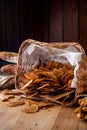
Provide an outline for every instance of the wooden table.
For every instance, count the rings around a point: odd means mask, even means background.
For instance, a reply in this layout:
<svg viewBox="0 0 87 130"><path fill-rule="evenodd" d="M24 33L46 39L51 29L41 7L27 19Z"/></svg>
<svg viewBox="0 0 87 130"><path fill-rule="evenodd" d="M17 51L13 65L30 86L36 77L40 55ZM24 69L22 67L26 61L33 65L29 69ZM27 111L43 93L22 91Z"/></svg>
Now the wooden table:
<svg viewBox="0 0 87 130"><path fill-rule="evenodd" d="M43 109L36 113L31 114L27 114L23 112L22 113L23 106L13 107L7 107L5 103L1 102L0 103L0 130L87 130L87 121L83 121L79 120L76 116L76 113L74 112L74 108L69 108L63 107L58 105L47 109Z"/></svg>

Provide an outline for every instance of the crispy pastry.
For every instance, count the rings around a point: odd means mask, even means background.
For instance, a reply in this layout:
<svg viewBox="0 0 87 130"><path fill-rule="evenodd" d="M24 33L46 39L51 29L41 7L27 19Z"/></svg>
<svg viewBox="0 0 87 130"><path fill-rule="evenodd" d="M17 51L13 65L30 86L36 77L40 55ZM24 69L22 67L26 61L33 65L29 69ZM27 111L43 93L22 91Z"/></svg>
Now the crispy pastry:
<svg viewBox="0 0 87 130"><path fill-rule="evenodd" d="M16 69L17 65L13 64L8 64L1 67L1 72L8 74L15 75L16 71L17 67Z"/></svg>
<svg viewBox="0 0 87 130"><path fill-rule="evenodd" d="M77 117L83 120L87 120L87 97L85 97L83 98L78 100L79 107L76 108L75 111L77 115Z"/></svg>
<svg viewBox="0 0 87 130"><path fill-rule="evenodd" d="M0 58L5 61L13 63L17 63L18 59L18 54L13 52L3 51L1 51L0 54Z"/></svg>

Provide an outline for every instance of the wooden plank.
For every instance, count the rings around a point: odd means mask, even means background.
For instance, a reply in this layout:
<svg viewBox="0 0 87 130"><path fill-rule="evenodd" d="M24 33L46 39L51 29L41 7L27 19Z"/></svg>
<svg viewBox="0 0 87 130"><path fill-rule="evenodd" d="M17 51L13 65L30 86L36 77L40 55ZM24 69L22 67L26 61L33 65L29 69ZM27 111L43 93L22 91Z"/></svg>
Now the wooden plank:
<svg viewBox="0 0 87 130"><path fill-rule="evenodd" d="M61 107L63 106L57 105L56 106L46 109L42 109L38 112L31 114L25 113L24 114L22 110L24 106L12 107L7 107L6 103L4 103L0 101L0 126L1 130L86 130L87 128L87 123L86 121L82 121L78 119L75 112L74 113L75 108Z"/></svg>
<svg viewBox="0 0 87 130"><path fill-rule="evenodd" d="M66 0L68 1L64 1L63 6L63 33L64 37L63 35L64 39L63 37L64 41L70 41L75 42L73 41L78 42L78 0Z"/></svg>
<svg viewBox="0 0 87 130"><path fill-rule="evenodd" d="M47 0L42 0L41 3L41 16L40 20L41 24L40 31L41 29L41 41L48 42L49 42L49 24L48 26L49 22L49 16L48 18L49 14L49 10L48 12L49 6L49 4Z"/></svg>
<svg viewBox="0 0 87 130"><path fill-rule="evenodd" d="M26 129L33 130L51 130L52 127L54 123L56 118L57 118L57 114L60 112L61 108L61 106L57 107L59 106L52 107L47 109L43 109L36 113L31 114L25 113L22 112L23 106L16 107L12 108L10 106L10 108L5 105L7 104L0 103L0 120L1 118L0 124L0 128L2 128L2 130L28 130Z"/></svg>
<svg viewBox="0 0 87 130"><path fill-rule="evenodd" d="M86 52L87 54L87 0L80 0L79 7L79 41L81 45L82 45Z"/></svg>
<svg viewBox="0 0 87 130"><path fill-rule="evenodd" d="M20 45L22 41L28 39L29 38L33 38L33 29L32 14L32 0L19 0L18 3L18 8L19 18L18 16L19 20L19 37Z"/></svg>
<svg viewBox="0 0 87 130"><path fill-rule="evenodd" d="M5 25L5 10L4 1L2 0L0 2L0 51L5 50L6 50L6 38Z"/></svg>
<svg viewBox="0 0 87 130"><path fill-rule="evenodd" d="M44 3L40 0L35 1L37 0L33 0L33 5L32 3L33 7L32 5L33 11L33 38L37 40L40 40L41 42L43 35L43 20L42 22L43 18L42 13L43 4L41 3Z"/></svg>
<svg viewBox="0 0 87 130"><path fill-rule="evenodd" d="M55 0L50 0L49 3L49 28L50 42L54 41L58 41L59 42L63 40L62 35L62 0L58 0L54 1Z"/></svg>
<svg viewBox="0 0 87 130"><path fill-rule="evenodd" d="M41 1L39 0L35 1L37 0L33 0L32 4L33 12L33 38L37 40L40 40L41 42Z"/></svg>
<svg viewBox="0 0 87 130"><path fill-rule="evenodd" d="M6 18L5 16L6 24L5 22L6 26L6 39L7 49L6 47L7 51L13 51L17 52L17 51L19 47L19 36L18 32L19 34L18 29L18 11L17 4L17 0L7 0L9 1L5 1L5 14Z"/></svg>
<svg viewBox="0 0 87 130"><path fill-rule="evenodd" d="M58 113L58 115L53 126L53 129L56 130L79 130L79 122L76 116L76 113L75 113L73 108L69 109L71 108L64 108L66 109L61 109L60 113ZM73 122L73 127L72 125Z"/></svg>

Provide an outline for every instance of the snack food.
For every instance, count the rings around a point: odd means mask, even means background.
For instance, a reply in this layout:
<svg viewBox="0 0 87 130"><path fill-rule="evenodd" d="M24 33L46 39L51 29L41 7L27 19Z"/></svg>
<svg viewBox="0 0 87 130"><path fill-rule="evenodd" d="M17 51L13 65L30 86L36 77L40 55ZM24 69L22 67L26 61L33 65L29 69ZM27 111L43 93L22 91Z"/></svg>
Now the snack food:
<svg viewBox="0 0 87 130"><path fill-rule="evenodd" d="M18 59L18 54L13 52L3 51L1 51L0 54L0 58L5 61L13 63L17 63Z"/></svg>
<svg viewBox="0 0 87 130"><path fill-rule="evenodd" d="M76 108L75 111L77 113L77 117L83 120L87 120L87 97L85 97L83 98L78 100L79 105L80 106Z"/></svg>
<svg viewBox="0 0 87 130"><path fill-rule="evenodd" d="M1 72L4 73L8 74L15 75L16 71L16 69L17 65L13 64L8 64L1 67Z"/></svg>
<svg viewBox="0 0 87 130"><path fill-rule="evenodd" d="M5 91L4 95L5 93L9 94L9 95L13 93L14 97L17 93L19 97L22 97L21 93L22 94L23 94L30 104L30 99L29 97L33 97L31 99L36 99L33 104L29 105L24 108L24 112L36 112L43 107L52 106L49 104L54 103L69 106L71 106L75 104L77 100L76 94L79 94L79 88L81 84L79 84L79 79L81 79L80 83L81 83L82 79L84 79L84 72L85 70L80 73L80 69L83 69L83 64L80 62L82 53L84 56L85 54L84 49L77 43L49 43L44 43L30 39L28 39L23 42L20 47L18 53L15 57L17 58L14 62L14 63L18 63L12 66L8 65L1 68L2 71L8 73L11 71L13 71L9 74L15 74L11 76L13 76L14 80L13 84L15 84L15 87L17 91L18 89L18 93ZM12 102L9 101L8 105L10 106L14 106L17 104L16 103L12 101ZM36 103L38 99L41 99L42 103L43 104L38 104ZM79 66L80 66L78 71L78 60L79 62ZM18 101L17 105L21 105L19 102L21 101ZM84 65L86 68L86 64L84 61ZM87 82L83 82L84 85ZM3 58L6 60L6 57ZM46 101L46 103L43 102ZM1 53L4 54L6 53Z"/></svg>
<svg viewBox="0 0 87 130"><path fill-rule="evenodd" d="M63 50L62 50L60 54L61 54L60 61L62 60L64 62L57 62L59 61L54 60L54 58L57 59L57 56L55 52L56 51L57 52L56 48L59 49L64 49L65 49L65 53L67 49L70 51L68 53L72 50L73 54L76 52L80 53L85 54L84 49L77 43L49 43L51 44L45 43L41 43L41 42L30 39L27 40L25 40L21 45L19 49L18 56L17 72L16 79L16 88L22 90L23 92L24 90L26 94L30 94L31 95L36 94L36 96L40 96L44 95L45 97L48 95L52 98L56 99L55 98L58 94L62 95L61 98L57 98L57 100L61 101L62 103L63 101L66 102L71 103L71 105L76 102L73 102L73 99L75 99L75 88L71 88L72 81L74 77L74 66L70 64L70 63L65 60L67 59L63 57L66 55L62 55ZM45 53L42 52L44 51L40 50L39 51L39 47L43 47L41 49L44 47ZM52 47L55 51L51 51L53 50L51 49ZM28 50L29 48L30 46L30 51ZM48 54L47 56L46 58L46 54ZM73 50L74 47L75 50ZM33 51L34 53L34 54L32 53ZM42 56L42 53L44 54ZM70 55L66 54L68 55L66 57ZM36 49L35 51L33 50ZM50 56L52 55L53 57ZM67 47L71 47L69 48ZM27 53L28 51L28 55ZM67 95L66 93L67 91ZM36 45L38 46L35 46Z"/></svg>

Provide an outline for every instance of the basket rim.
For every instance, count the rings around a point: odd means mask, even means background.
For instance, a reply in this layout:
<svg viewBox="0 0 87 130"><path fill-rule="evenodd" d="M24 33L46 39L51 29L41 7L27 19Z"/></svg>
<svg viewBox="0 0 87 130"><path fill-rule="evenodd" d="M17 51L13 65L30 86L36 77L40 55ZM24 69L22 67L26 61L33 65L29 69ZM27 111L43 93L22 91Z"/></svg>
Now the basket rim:
<svg viewBox="0 0 87 130"><path fill-rule="evenodd" d="M19 54L21 50L24 46L26 46L32 44L36 44L42 46L47 46L59 48L66 48L68 46L75 46L79 51L80 52L84 54L85 54L85 52L83 48L80 44L81 43L75 42L42 42L32 39L27 39L22 42L18 51Z"/></svg>

